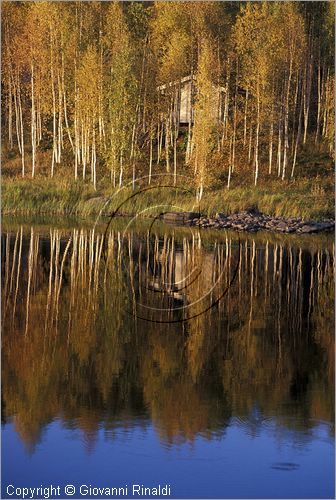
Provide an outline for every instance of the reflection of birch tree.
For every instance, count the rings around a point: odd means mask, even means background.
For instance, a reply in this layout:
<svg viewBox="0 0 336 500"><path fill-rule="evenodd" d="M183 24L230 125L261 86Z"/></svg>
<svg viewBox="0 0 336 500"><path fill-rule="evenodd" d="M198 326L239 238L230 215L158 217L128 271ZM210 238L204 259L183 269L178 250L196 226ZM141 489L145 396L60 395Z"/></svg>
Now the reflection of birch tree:
<svg viewBox="0 0 336 500"><path fill-rule="evenodd" d="M192 440L201 432L210 437L221 432L232 414L246 421L257 404L263 415L275 417L279 426L293 426L293 421L286 421L279 410L284 405L294 412L301 412L295 401L305 400L304 410L299 420L308 429L312 418L333 421L332 391L334 363L333 314L334 261L332 245L304 247L275 239L249 238L242 244L237 279L218 306L196 319L181 323L159 325L135 320L131 312L134 299L153 307L172 306L169 318L184 317L172 310L174 305L190 305L183 314L196 313L217 296L230 281L236 262L237 242L233 235L211 247L204 238L155 233L151 236L134 232L123 233L113 228L105 240L100 230L75 229L68 231L51 228L48 239L38 229L21 227L14 232L5 232L3 236L3 368L5 409L9 416L14 414L18 431L29 446L34 445L45 423L59 415L67 424L75 418L84 434L94 433L102 425L113 432L121 420L128 421L141 410L145 420L151 417L161 438L168 442ZM221 285L204 298L204 291L210 289L221 276ZM190 273L195 267L204 271L198 280L192 281L196 274ZM156 282L163 293L152 292Z"/></svg>

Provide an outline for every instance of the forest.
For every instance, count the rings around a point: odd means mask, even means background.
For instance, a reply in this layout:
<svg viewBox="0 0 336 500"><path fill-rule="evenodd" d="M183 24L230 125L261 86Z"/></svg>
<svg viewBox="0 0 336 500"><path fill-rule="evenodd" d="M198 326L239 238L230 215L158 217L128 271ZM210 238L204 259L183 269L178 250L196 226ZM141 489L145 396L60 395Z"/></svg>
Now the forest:
<svg viewBox="0 0 336 500"><path fill-rule="evenodd" d="M4 174L18 182L21 177L30 178L64 177L90 185L95 191L101 183L115 189L130 182L134 190L137 185L156 182L157 175L169 175L174 185L181 174L187 176L201 199L205 190L229 188L240 184L254 186L271 181L280 186L289 180L323 175L326 164L330 170L334 156L334 2L98 2L7 2L2 3L2 137ZM185 123L181 121L182 93L189 92L190 114ZM319 155L324 161L311 164L301 160Z"/></svg>

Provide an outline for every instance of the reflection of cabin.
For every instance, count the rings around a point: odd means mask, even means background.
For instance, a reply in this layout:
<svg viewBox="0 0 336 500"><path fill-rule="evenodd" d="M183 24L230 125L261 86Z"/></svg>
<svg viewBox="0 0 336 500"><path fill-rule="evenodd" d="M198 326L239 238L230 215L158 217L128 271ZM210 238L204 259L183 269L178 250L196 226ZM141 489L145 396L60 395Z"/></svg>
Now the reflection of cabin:
<svg viewBox="0 0 336 500"><path fill-rule="evenodd" d="M184 297L180 290L186 287L185 279L186 279L184 268L184 256L182 251L178 251L174 252L173 259L170 258L161 251L158 260L161 266L165 267L168 263L168 267L166 273L162 273L161 268L159 273L153 276L153 280L151 284L154 290L164 292L168 294L177 301L184 302Z"/></svg>
<svg viewBox="0 0 336 500"><path fill-rule="evenodd" d="M157 88L161 95L165 96L169 95L173 97L174 95L178 97L178 102L177 111L179 114L179 125L187 125L194 122L194 112L193 107L197 93L197 81L195 76L190 75L174 82L170 82L167 86L166 84L162 85ZM217 85L213 85L213 93L211 101L211 105L209 111L215 119L221 120L223 118L224 108L224 100L225 88Z"/></svg>
<svg viewBox="0 0 336 500"><path fill-rule="evenodd" d="M186 304L191 303L190 291L193 289L192 284L200 279L205 290L210 290L213 284L213 270L214 258L212 254L202 254L201 260L194 262L195 254L193 250L188 259L185 252L181 249L169 250L167 253L162 247L156 256L156 264L154 273L150 282L150 286L153 290L168 295L176 301Z"/></svg>

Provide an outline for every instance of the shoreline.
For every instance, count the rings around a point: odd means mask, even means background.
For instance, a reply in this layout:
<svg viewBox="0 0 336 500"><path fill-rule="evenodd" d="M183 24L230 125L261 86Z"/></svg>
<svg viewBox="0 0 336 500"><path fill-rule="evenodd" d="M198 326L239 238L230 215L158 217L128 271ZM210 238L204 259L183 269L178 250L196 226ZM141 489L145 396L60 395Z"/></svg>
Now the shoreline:
<svg viewBox="0 0 336 500"><path fill-rule="evenodd" d="M191 226L196 226L204 228L223 229L228 229L253 233L263 230L288 234L313 234L324 232L333 232L335 229L335 221L332 219L326 219L321 221L307 220L300 218L295 218L275 217L264 214L253 208L231 214L226 214L220 213L213 217L195 216L195 213L182 212L178 213L168 213L163 216L164 221L171 224L179 224Z"/></svg>
<svg viewBox="0 0 336 500"><path fill-rule="evenodd" d="M302 235L322 233L331 233L335 231L335 218L327 218L320 220L305 219L298 217L291 217L273 216L262 213L253 207L249 209L242 210L227 214L223 213L218 213L214 216L207 216L201 213L185 211L181 212L168 212L160 214L138 215L140 219L145 220L157 218L169 225L193 227L198 227L203 229L232 230L249 233L255 233L260 231L264 231L276 233ZM25 211L21 210L17 211L2 211L1 215L7 217L14 216L53 216L83 218L84 214L80 212L65 213L64 211ZM113 216L119 219L125 217L125 218L134 217L137 213L127 212L119 212L116 214L112 211L104 211L99 216L103 218L108 218ZM89 216L98 216L99 212L92 211Z"/></svg>
<svg viewBox="0 0 336 500"><path fill-rule="evenodd" d="M114 190L107 186L103 186L97 191L92 191L87 184L60 179L45 181L38 179L33 181L23 180L10 181L3 177L2 184L2 197L1 212L3 216L47 216L88 218L94 216L110 217L117 210L117 216L132 217L137 214L139 218L147 219L160 216L164 222L218 229L229 229L253 233L262 230L288 234L306 234L335 231L334 205L332 192L324 191L323 196L312 192L307 183L296 187L292 184L284 184L281 192L272 185L253 189L240 187L227 191L220 189L209 191L204 195L199 206L193 197L173 190L169 192L161 191L160 186L148 192L142 191L140 185L136 191L130 189Z"/></svg>

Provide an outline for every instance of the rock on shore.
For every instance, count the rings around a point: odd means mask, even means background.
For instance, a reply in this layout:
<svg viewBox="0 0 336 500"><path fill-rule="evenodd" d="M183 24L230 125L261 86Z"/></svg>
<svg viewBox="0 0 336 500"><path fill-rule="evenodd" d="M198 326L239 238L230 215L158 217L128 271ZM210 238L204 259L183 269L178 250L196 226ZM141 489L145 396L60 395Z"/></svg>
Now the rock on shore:
<svg viewBox="0 0 336 500"><path fill-rule="evenodd" d="M263 214L254 208L227 215L219 212L215 217L211 218L200 216L192 212L171 212L164 215L163 219L170 223L174 223L205 228L229 229L241 231L256 232L260 230L265 230L283 233L308 234L326 231L333 231L335 227L335 221L331 219L327 219L319 222L310 220L304 220L300 218L293 218L275 217Z"/></svg>

